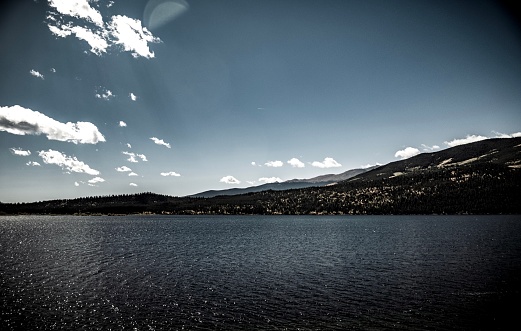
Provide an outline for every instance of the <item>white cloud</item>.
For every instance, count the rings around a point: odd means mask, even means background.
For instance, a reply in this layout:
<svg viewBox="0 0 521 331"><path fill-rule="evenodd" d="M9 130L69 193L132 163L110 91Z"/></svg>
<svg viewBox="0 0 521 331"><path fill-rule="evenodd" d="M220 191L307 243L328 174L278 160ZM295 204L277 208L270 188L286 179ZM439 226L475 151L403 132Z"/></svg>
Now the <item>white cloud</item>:
<svg viewBox="0 0 521 331"><path fill-rule="evenodd" d="M45 164L54 164L60 166L61 168L71 172L81 173L85 173L93 176L99 175L100 172L92 168L83 162L78 160L76 157L70 157L58 151L50 149L47 151L40 151L39 154Z"/></svg>
<svg viewBox="0 0 521 331"><path fill-rule="evenodd" d="M56 69L55 68L51 68L50 71L50 72L55 73L56 73Z"/></svg>
<svg viewBox="0 0 521 331"><path fill-rule="evenodd" d="M108 43L103 34L103 32L99 33L100 32L93 32L93 31L83 27L77 26L70 27L66 26L62 26L61 29L62 33L56 35L60 36L66 32L64 31L69 31L75 35L77 39L83 40L87 42L91 48L91 52L97 55L101 55L102 53L106 53L108 47L109 47ZM53 30L50 31L54 32Z"/></svg>
<svg viewBox="0 0 521 331"><path fill-rule="evenodd" d="M148 42L155 43L160 42L160 39L153 36L149 30L142 26L140 20L130 18L126 16L116 15L112 16L112 20L108 25L108 29L114 38L115 38L114 43L123 47L125 51L130 51L135 58L141 56L147 58L154 58L154 52L151 52L148 46Z"/></svg>
<svg viewBox="0 0 521 331"><path fill-rule="evenodd" d="M48 27L51 32L55 35L63 38L68 36L72 34L72 32L65 26L62 27L62 28L55 26L49 24Z"/></svg>
<svg viewBox="0 0 521 331"><path fill-rule="evenodd" d="M496 135L492 138L506 138L521 137L521 132L520 132L509 134L502 133L494 131L492 132Z"/></svg>
<svg viewBox="0 0 521 331"><path fill-rule="evenodd" d="M323 162L315 161L310 164L314 167L323 168L328 168L339 167L343 166L332 158L328 157L326 157Z"/></svg>
<svg viewBox="0 0 521 331"><path fill-rule="evenodd" d="M127 175L130 176L138 176L138 174L134 172L131 172Z"/></svg>
<svg viewBox="0 0 521 331"><path fill-rule="evenodd" d="M155 137L151 137L150 139L156 144L166 146L164 147L171 148L170 144L168 143L167 143L161 139L159 139Z"/></svg>
<svg viewBox="0 0 521 331"><path fill-rule="evenodd" d="M44 75L37 71L33 69L31 69L30 72L31 75L42 79L43 81L44 79Z"/></svg>
<svg viewBox="0 0 521 331"><path fill-rule="evenodd" d="M94 144L105 141L104 136L100 133L95 125L89 122L63 123L57 121L39 112L16 105L8 107L0 106L0 131L4 131L18 135L37 135L44 134L50 140L65 141L84 144L85 143Z"/></svg>
<svg viewBox="0 0 521 331"><path fill-rule="evenodd" d="M100 177L96 177L94 178L93 178L89 180L88 181L89 184L94 184L98 183L105 182L105 179L104 179Z"/></svg>
<svg viewBox="0 0 521 331"><path fill-rule="evenodd" d="M39 163L35 161L30 161L25 164L28 166L41 166L40 163Z"/></svg>
<svg viewBox="0 0 521 331"><path fill-rule="evenodd" d="M126 160L133 163L137 163L139 161L136 159L136 155L135 153L127 152L122 152L122 154L127 155L129 158Z"/></svg>
<svg viewBox="0 0 521 331"><path fill-rule="evenodd" d="M124 121L120 121L119 124L120 127L126 127L127 125Z"/></svg>
<svg viewBox="0 0 521 331"><path fill-rule="evenodd" d="M230 176L225 176L220 179L220 182L228 184L240 184L240 181L235 178L236 177Z"/></svg>
<svg viewBox="0 0 521 331"><path fill-rule="evenodd" d="M80 184L78 182L75 182L74 184L77 188Z"/></svg>
<svg viewBox="0 0 521 331"><path fill-rule="evenodd" d="M305 167L305 164L298 159L297 158L293 158L291 159L286 162L292 166L292 167L303 168Z"/></svg>
<svg viewBox="0 0 521 331"><path fill-rule="evenodd" d="M132 147L130 143L128 143L125 145L129 148L133 148Z"/></svg>
<svg viewBox="0 0 521 331"><path fill-rule="evenodd" d="M264 183L271 183L282 182L282 179L281 179L277 177L272 177L266 178L268 177L261 177L263 178L259 178L258 181Z"/></svg>
<svg viewBox="0 0 521 331"><path fill-rule="evenodd" d="M127 159L129 162L136 163L138 162L138 156L143 162L147 162L148 161L146 156L143 154L138 154L130 152L125 152L125 151L121 153L130 157Z"/></svg>
<svg viewBox="0 0 521 331"><path fill-rule="evenodd" d="M111 17L109 22L105 23L100 12L91 6L87 0L50 0L49 3L57 12L51 12L48 16L48 27L53 34L63 38L74 34L77 39L86 41L92 49L90 51L98 56L107 52L108 47L115 46L122 47L124 51L130 51L134 57L154 58L154 54L148 47L148 43L157 43L161 41L159 38L153 36L151 32L141 25L141 21L137 19L133 19L123 15L116 15ZM74 22L66 18L66 16L77 18Z"/></svg>
<svg viewBox="0 0 521 331"><path fill-rule="evenodd" d="M100 12L95 9L91 7L88 0L49 0L49 5L55 8L59 13L73 17L85 19L99 26L103 26L103 20Z"/></svg>
<svg viewBox="0 0 521 331"><path fill-rule="evenodd" d="M252 161L251 164L252 166L256 166L256 162L254 161Z"/></svg>
<svg viewBox="0 0 521 331"><path fill-rule="evenodd" d="M130 93L129 96L132 101L136 101L137 100L137 96L133 93Z"/></svg>
<svg viewBox="0 0 521 331"><path fill-rule="evenodd" d="M138 185L134 183L131 183L128 185L132 186L137 187Z"/></svg>
<svg viewBox="0 0 521 331"><path fill-rule="evenodd" d="M265 163L266 166L271 167L281 167L283 166L283 162L278 160L274 161L269 161Z"/></svg>
<svg viewBox="0 0 521 331"><path fill-rule="evenodd" d="M444 142L447 146L452 147L466 144L483 140L488 139L487 137L478 135L467 135L466 138L456 139L455 139L451 141L446 141Z"/></svg>
<svg viewBox="0 0 521 331"><path fill-rule="evenodd" d="M371 164L361 165L360 167L361 169L365 169L376 166L380 166L383 164L377 163L375 164Z"/></svg>
<svg viewBox="0 0 521 331"><path fill-rule="evenodd" d="M174 176L176 177L181 176L181 175L175 172L163 172L162 171L161 176Z"/></svg>
<svg viewBox="0 0 521 331"><path fill-rule="evenodd" d="M115 96L112 91L109 90L104 88L99 88L100 91L101 89L101 93L99 92L98 91L95 95L96 98L107 100L107 101L115 97Z"/></svg>
<svg viewBox="0 0 521 331"><path fill-rule="evenodd" d="M397 151L394 156L396 157L400 157L402 159L406 159L416 155L420 153L420 151L416 148L410 147L406 147L405 149Z"/></svg>
<svg viewBox="0 0 521 331"><path fill-rule="evenodd" d="M437 145L429 146L425 144L420 145L423 147L423 151L428 152L430 152L440 149L440 146Z"/></svg>
<svg viewBox="0 0 521 331"><path fill-rule="evenodd" d="M129 172L133 171L128 167L126 166L123 166L115 168L116 171L121 172Z"/></svg>
<svg viewBox="0 0 521 331"><path fill-rule="evenodd" d="M31 155L31 154L30 150L23 150L20 148L10 148L11 153L15 154L13 155L23 156L27 156Z"/></svg>

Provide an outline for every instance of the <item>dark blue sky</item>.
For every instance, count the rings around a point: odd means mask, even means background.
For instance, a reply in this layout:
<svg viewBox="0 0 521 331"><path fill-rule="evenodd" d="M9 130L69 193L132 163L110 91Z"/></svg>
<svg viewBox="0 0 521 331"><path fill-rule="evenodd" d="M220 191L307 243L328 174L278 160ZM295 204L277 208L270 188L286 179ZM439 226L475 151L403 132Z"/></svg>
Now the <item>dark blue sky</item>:
<svg viewBox="0 0 521 331"><path fill-rule="evenodd" d="M499 136L518 135L521 129L521 31L511 9L494 1L377 1L236 0L64 1L23 0L3 4L0 13L1 72L0 85L0 201L28 201L148 191L181 196L206 190L257 185L269 181L311 177L392 161L418 153L438 150L469 141Z"/></svg>

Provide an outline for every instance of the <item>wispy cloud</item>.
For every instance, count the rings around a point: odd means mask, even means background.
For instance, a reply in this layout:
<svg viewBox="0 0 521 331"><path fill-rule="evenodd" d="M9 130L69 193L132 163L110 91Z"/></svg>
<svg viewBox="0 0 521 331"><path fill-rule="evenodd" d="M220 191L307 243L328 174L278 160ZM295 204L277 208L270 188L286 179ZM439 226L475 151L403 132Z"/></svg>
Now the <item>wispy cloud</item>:
<svg viewBox="0 0 521 331"><path fill-rule="evenodd" d="M129 96L132 101L136 101L137 100L137 96L133 93L130 93Z"/></svg>
<svg viewBox="0 0 521 331"><path fill-rule="evenodd" d="M20 148L10 148L11 153L15 155L22 156L27 156L31 155L31 154L30 150L23 150Z"/></svg>
<svg viewBox="0 0 521 331"><path fill-rule="evenodd" d="M29 73L33 76L35 77L42 78L40 79L44 80L44 75L37 71L33 69L31 69Z"/></svg>
<svg viewBox="0 0 521 331"><path fill-rule="evenodd" d="M274 161L269 161L265 163L266 166L271 167L281 167L285 164L281 161L278 160Z"/></svg>
<svg viewBox="0 0 521 331"><path fill-rule="evenodd" d="M135 187L139 186L135 183L131 183L128 185Z"/></svg>
<svg viewBox="0 0 521 331"><path fill-rule="evenodd" d="M138 176L138 174L134 172L131 172L127 175L130 176Z"/></svg>
<svg viewBox="0 0 521 331"><path fill-rule="evenodd" d="M89 122L63 123L57 121L39 112L16 105L6 107L0 106L0 131L5 131L12 134L21 135L38 135L43 134L50 140L66 141L76 143L87 144L95 144L106 140L95 125Z"/></svg>
<svg viewBox="0 0 521 331"><path fill-rule="evenodd" d="M298 159L297 158L293 158L291 159L286 162L292 166L292 167L303 168L305 167L305 164Z"/></svg>
<svg viewBox="0 0 521 331"><path fill-rule="evenodd" d="M35 161L30 161L25 164L28 166L41 166L40 163L39 163Z"/></svg>
<svg viewBox="0 0 521 331"><path fill-rule="evenodd" d="M341 167L342 165L332 158L330 157L326 157L323 162L317 161L315 161L310 164L314 167L323 168L328 168Z"/></svg>
<svg viewBox="0 0 521 331"><path fill-rule="evenodd" d="M43 151L43 150L38 153L41 158L45 164L54 164L59 166L63 169L72 172L80 173L84 173L95 176L99 175L99 171L92 168L83 162L78 160L76 157L70 157L60 152L55 150L50 149L47 151Z"/></svg>
<svg viewBox="0 0 521 331"><path fill-rule="evenodd" d="M151 137L150 139L156 144L166 146L164 147L171 148L170 144L165 142L164 140L156 138L157 137Z"/></svg>
<svg viewBox="0 0 521 331"><path fill-rule="evenodd" d="M51 11L47 17L48 23L48 27L53 34L63 38L72 35L79 39L87 42L91 48L91 52L97 55L105 54L108 48L112 46L120 47L125 51L131 52L132 56L137 57L154 58L154 53L149 48L149 43L156 43L161 42L159 38L153 36L151 32L143 26L140 20L121 15L112 16L107 24L98 10L91 6L91 2L84 0L50 0L49 5L56 10ZM72 22L68 17L77 18Z"/></svg>
<svg viewBox="0 0 521 331"><path fill-rule="evenodd" d="M126 166L123 166L115 168L116 171L121 172L129 172L133 171L128 167Z"/></svg>
<svg viewBox="0 0 521 331"><path fill-rule="evenodd" d="M400 157L402 159L406 159L416 155L420 153L420 152L417 148L411 147L406 147L405 149L397 151L394 156L396 157Z"/></svg>
<svg viewBox="0 0 521 331"><path fill-rule="evenodd" d="M263 178L259 178L258 181L264 183L270 183L283 182L281 181L283 180L278 177L261 177Z"/></svg>
<svg viewBox="0 0 521 331"><path fill-rule="evenodd" d="M173 176L177 177L181 176L181 175L175 172L171 171L172 172L163 172L162 171L161 176Z"/></svg>
<svg viewBox="0 0 521 331"><path fill-rule="evenodd" d="M228 176L222 177L220 180L220 182L227 184L240 184L240 181L234 177L230 175Z"/></svg>
<svg viewBox="0 0 521 331"><path fill-rule="evenodd" d="M120 121L119 124L120 127L126 127L127 125L124 121Z"/></svg>
<svg viewBox="0 0 521 331"><path fill-rule="evenodd" d="M115 97L115 96L112 91L109 90L105 88L99 87L101 88L98 88L95 94L95 97L99 99L102 99L107 101Z"/></svg>

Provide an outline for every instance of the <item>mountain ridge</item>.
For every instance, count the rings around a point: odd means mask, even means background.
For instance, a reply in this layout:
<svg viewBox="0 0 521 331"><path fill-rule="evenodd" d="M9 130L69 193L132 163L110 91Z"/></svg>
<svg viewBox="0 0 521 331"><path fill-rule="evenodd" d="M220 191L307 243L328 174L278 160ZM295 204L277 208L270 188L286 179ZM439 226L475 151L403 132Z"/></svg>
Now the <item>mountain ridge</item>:
<svg viewBox="0 0 521 331"><path fill-rule="evenodd" d="M226 195L236 195L248 193L272 190L279 191L279 190L296 189L317 186L323 186L328 185L354 177L360 174L373 169L377 166L366 168L361 168L348 170L339 174L330 174L322 175L306 179L293 179L281 182L272 183L268 183L256 186L252 186L244 188L235 188L219 190L209 190L187 196L192 197L199 198L197 197L208 198Z"/></svg>
<svg viewBox="0 0 521 331"><path fill-rule="evenodd" d="M281 190L271 190L233 195L216 196L212 198L190 197L174 197L152 193L57 200L29 203L0 203L0 214L8 215L19 214L78 214L82 215L113 214L168 214L241 215L250 214L324 215L409 214L521 214L521 137L493 139L449 148L442 151L420 154L409 159L392 162L331 185Z"/></svg>

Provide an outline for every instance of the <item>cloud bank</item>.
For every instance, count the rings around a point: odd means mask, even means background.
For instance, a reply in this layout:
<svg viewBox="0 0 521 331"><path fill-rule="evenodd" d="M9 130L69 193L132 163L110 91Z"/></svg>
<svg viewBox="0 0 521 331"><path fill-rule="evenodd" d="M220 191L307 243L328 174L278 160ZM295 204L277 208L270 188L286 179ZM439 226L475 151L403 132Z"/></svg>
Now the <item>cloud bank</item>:
<svg viewBox="0 0 521 331"><path fill-rule="evenodd" d="M328 168L341 167L342 165L330 157L326 157L323 162L315 161L311 163L313 164L310 164L314 167L323 168Z"/></svg>
<svg viewBox="0 0 521 331"><path fill-rule="evenodd" d="M95 176L100 174L100 172L92 168L83 162L78 160L76 157L70 157L58 151L50 149L47 151L43 151L43 150L38 153L41 158L45 164L54 164L61 167L63 169L72 172L80 173L84 173Z"/></svg>
<svg viewBox="0 0 521 331"><path fill-rule="evenodd" d="M5 131L12 134L19 135L38 135L43 134L50 140L54 140L72 142L76 144L95 144L106 141L104 137L95 125L89 122L63 123L57 121L39 112L16 105L6 107L0 106L0 131Z"/></svg>
<svg viewBox="0 0 521 331"><path fill-rule="evenodd" d="M286 162L292 166L292 167L303 168L305 167L305 164L298 159L297 158L293 158L291 159Z"/></svg>
<svg viewBox="0 0 521 331"><path fill-rule="evenodd" d="M400 157L402 159L406 159L416 155L420 153L420 151L416 148L410 147L406 147L405 149L397 151L394 156L396 157Z"/></svg>

